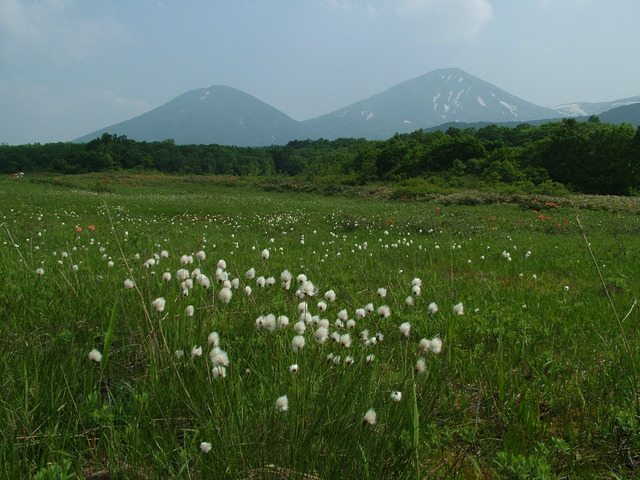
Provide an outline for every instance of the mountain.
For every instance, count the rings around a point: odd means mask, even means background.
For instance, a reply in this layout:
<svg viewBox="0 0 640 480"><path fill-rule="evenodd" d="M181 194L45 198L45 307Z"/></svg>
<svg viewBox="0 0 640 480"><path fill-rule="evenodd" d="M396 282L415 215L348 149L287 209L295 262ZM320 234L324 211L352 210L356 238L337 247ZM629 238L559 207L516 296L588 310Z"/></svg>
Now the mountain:
<svg viewBox="0 0 640 480"><path fill-rule="evenodd" d="M569 103L552 107L552 109L562 116L572 117L598 115L606 111L619 107L632 104L640 103L640 96L636 96L607 102L591 103L584 102L580 103Z"/></svg>
<svg viewBox="0 0 640 480"><path fill-rule="evenodd" d="M101 129L79 138L75 142L87 142L106 133L121 135L140 141L158 141L172 139L178 144L212 144L248 146L284 145L292 140L325 138L330 140L342 137L374 139L386 139L397 133L406 133L421 129L429 129L445 124L462 124L492 123L501 124L530 122L580 116L601 115L601 120L606 121L605 111L626 105L633 109L633 104L640 102L640 96L610 102L565 104L552 108L541 107L521 99L458 68L433 70L427 74L396 85L380 93L330 113L302 122L295 121L284 113L248 94L230 87L216 86L190 91L138 117Z"/></svg>
<svg viewBox="0 0 640 480"><path fill-rule="evenodd" d="M600 120L606 123L619 124L625 122L636 126L640 126L640 103L633 103L635 104L626 105L615 108L602 113L599 116Z"/></svg>
<svg viewBox="0 0 640 480"><path fill-rule="evenodd" d="M369 139L387 138L396 133L406 133L422 128L428 128L448 122L502 122L513 121L524 122L537 119L556 118L560 116L556 111L535 105L512 95L493 85L456 68L449 68L433 71L425 75L396 85L383 92L328 114L303 122L306 131L311 138L363 137Z"/></svg>
<svg viewBox="0 0 640 480"><path fill-rule="evenodd" d="M236 89L224 86L212 86L207 88L190 91L183 94L163 105L132 119L95 131L76 140L78 142L87 142L106 133L125 135L129 138L139 141L161 141L172 138L177 144L214 144L245 146L261 146L286 143L291 140L301 138L300 124L285 114L250 95Z"/></svg>

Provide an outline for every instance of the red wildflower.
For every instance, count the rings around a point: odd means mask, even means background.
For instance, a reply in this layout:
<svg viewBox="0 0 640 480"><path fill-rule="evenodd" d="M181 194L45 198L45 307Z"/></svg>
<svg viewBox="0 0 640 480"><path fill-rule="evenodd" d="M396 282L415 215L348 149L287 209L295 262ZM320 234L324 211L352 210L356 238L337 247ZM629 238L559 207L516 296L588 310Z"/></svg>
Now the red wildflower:
<svg viewBox="0 0 640 480"><path fill-rule="evenodd" d="M82 227L78 226L77 228L76 226L76 231L79 232L81 232L82 231Z"/></svg>

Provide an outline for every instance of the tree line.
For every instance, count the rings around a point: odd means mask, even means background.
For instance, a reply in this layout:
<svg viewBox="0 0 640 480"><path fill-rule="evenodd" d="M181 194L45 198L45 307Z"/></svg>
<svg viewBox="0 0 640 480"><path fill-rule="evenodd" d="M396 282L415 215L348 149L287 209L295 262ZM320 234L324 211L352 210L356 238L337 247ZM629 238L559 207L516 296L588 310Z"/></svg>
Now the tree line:
<svg viewBox="0 0 640 480"><path fill-rule="evenodd" d="M287 145L254 148L212 145L176 145L173 140L158 142L138 142L121 135L105 134L85 144L67 143L32 144L16 146L0 145L0 172L11 174L17 172L50 172L70 174L131 169L202 175L271 176L296 176L357 185L373 182L404 182L418 180L442 187L488 189L498 186L510 185L524 190L551 183L564 185L570 191L593 194L633 195L640 193L640 129L625 123L617 125L603 123L595 116L582 123L571 118L535 126L524 124L513 127L492 125L431 131L419 130L406 134L397 134L387 140L375 141L347 138L291 141Z"/></svg>

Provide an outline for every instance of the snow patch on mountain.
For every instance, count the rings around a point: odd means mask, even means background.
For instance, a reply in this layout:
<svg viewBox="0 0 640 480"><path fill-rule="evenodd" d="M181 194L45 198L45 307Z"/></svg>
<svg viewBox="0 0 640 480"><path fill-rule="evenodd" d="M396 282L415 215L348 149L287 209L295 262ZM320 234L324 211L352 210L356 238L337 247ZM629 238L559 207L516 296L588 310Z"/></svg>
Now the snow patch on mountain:
<svg viewBox="0 0 640 480"><path fill-rule="evenodd" d="M478 102L481 106L486 107L486 104L482 97L478 96L477 99Z"/></svg>
<svg viewBox="0 0 640 480"><path fill-rule="evenodd" d="M518 109L517 107L506 102L501 100L499 103L509 110L511 114L515 116L516 117L518 117L517 111Z"/></svg>

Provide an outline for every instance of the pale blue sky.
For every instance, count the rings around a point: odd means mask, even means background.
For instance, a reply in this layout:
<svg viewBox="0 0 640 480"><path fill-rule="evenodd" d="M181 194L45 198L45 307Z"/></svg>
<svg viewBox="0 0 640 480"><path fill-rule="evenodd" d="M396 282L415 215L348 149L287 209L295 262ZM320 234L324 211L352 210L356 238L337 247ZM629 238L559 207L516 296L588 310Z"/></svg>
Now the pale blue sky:
<svg viewBox="0 0 640 480"><path fill-rule="evenodd" d="M243 90L300 121L327 113L438 68L458 67L528 101L547 107L570 102L599 102L640 95L640 0L0 0L0 142L14 144L71 140L92 131L128 119L160 105L189 90L223 84Z"/></svg>

